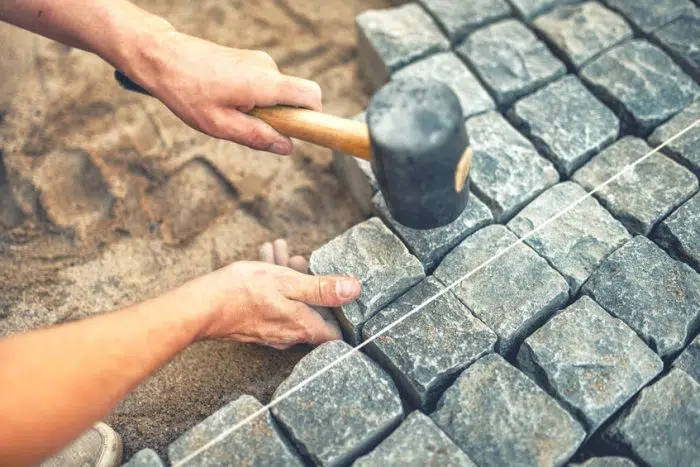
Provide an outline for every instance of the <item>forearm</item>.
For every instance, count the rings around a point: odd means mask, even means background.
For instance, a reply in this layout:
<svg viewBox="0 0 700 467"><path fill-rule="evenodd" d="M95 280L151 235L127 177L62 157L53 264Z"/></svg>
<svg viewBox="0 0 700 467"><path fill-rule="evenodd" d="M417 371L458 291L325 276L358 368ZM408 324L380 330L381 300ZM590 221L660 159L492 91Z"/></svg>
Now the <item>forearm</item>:
<svg viewBox="0 0 700 467"><path fill-rule="evenodd" d="M104 416L137 385L196 339L207 324L201 301L185 286L162 296L125 309L77 322L11 337L0 342L0 454L0 465L19 465L32 464L56 451Z"/></svg>

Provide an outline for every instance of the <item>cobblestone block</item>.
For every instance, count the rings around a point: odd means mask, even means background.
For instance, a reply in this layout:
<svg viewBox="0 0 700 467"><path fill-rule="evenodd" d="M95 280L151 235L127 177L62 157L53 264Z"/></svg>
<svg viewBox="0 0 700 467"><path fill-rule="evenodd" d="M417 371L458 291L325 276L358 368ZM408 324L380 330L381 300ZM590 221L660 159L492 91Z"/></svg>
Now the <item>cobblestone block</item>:
<svg viewBox="0 0 700 467"><path fill-rule="evenodd" d="M682 370L699 382L700 382L700 335L693 340L673 363L673 366Z"/></svg>
<svg viewBox="0 0 700 467"><path fill-rule="evenodd" d="M546 12L555 7L575 3L581 0L511 0L515 10L518 15L523 18L529 20L536 16Z"/></svg>
<svg viewBox="0 0 700 467"><path fill-rule="evenodd" d="M628 450L646 465L655 466L677 465L682 466L700 466L700 444L697 437L700 432L700 384L681 370L673 369L669 374L641 392L631 409L607 430L605 438L615 447Z"/></svg>
<svg viewBox="0 0 700 467"><path fill-rule="evenodd" d="M696 176L700 176L700 124L696 126L672 141L661 149L662 152L694 172ZM649 137L649 142L652 146L656 147L670 139L700 119L700 100L694 102L666 123L657 128Z"/></svg>
<svg viewBox="0 0 700 467"><path fill-rule="evenodd" d="M414 411L406 419L391 435L369 454L359 459L354 463L352 467L399 467L423 465L437 466L476 467L468 456L455 445L434 423L429 417L418 411Z"/></svg>
<svg viewBox="0 0 700 467"><path fill-rule="evenodd" d="M663 358L669 357L682 349L697 329L700 322L700 275L683 263L673 260L651 241L638 235L607 258L584 286L582 290L614 316L622 320L633 329Z"/></svg>
<svg viewBox="0 0 700 467"><path fill-rule="evenodd" d="M187 461L187 465L198 466L226 466L235 465L266 466L272 464L283 466L303 466L302 461L291 445L285 438L267 410L263 415L256 417ZM174 464L179 463L228 429L262 408L262 404L253 397L244 395L220 409L202 422L186 432L169 446L168 455L170 462Z"/></svg>
<svg viewBox="0 0 700 467"><path fill-rule="evenodd" d="M683 14L693 9L692 3L688 0L602 0L609 6L615 9L625 16L635 26L641 31L647 34L669 23Z"/></svg>
<svg viewBox="0 0 700 467"><path fill-rule="evenodd" d="M409 64L434 53L448 50L450 44L428 13L416 3L412 3L388 9L366 11L358 15L356 19L358 38L358 66L360 71L374 91L387 82L392 73Z"/></svg>
<svg viewBox="0 0 700 467"><path fill-rule="evenodd" d="M457 380L446 392L432 417L438 426L479 466L526 465L541 466L562 465L575 453L585 436L584 430L561 406L526 376L497 355L492 354L482 358L463 372Z"/></svg>
<svg viewBox="0 0 700 467"><path fill-rule="evenodd" d="M336 310L336 316L351 342L355 344L361 340L361 327L364 322L385 306L421 280L426 275L419 260L409 253L407 249L395 235L384 225L380 219L375 217L353 227L313 252L310 258L310 267L313 274L320 275L349 275L358 279L362 284L362 293L357 300Z"/></svg>
<svg viewBox="0 0 700 467"><path fill-rule="evenodd" d="M519 367L528 374L583 422L589 434L593 433L611 416L657 375L663 370L663 362L626 324L610 315L589 297L584 296L549 321L523 342L517 357Z"/></svg>
<svg viewBox="0 0 700 467"><path fill-rule="evenodd" d="M567 177L600 150L615 140L619 132L619 121L613 112L592 95L575 76L567 76L546 86L533 94L516 102L508 115L519 129L531 139L540 152L551 160L562 174Z"/></svg>
<svg viewBox="0 0 700 467"><path fill-rule="evenodd" d="M636 464L632 461L626 458L622 457L598 457L589 459L583 463L579 464L572 464L572 466L591 467L636 467Z"/></svg>
<svg viewBox="0 0 700 467"><path fill-rule="evenodd" d="M683 14L677 19L660 29L656 31L653 35L654 40L660 44L682 67L685 71L697 81L700 81L700 13L697 8L689 12Z"/></svg>
<svg viewBox="0 0 700 467"><path fill-rule="evenodd" d="M398 79L431 79L443 82L450 86L459 99L465 119L484 112L495 109L494 101L463 62L452 52L436 54L414 63L398 71L391 77Z"/></svg>
<svg viewBox="0 0 700 467"><path fill-rule="evenodd" d="M462 240L470 234L493 221L491 213L487 206L471 193L467 206L461 215L453 222L444 226L432 229L422 230L410 228L395 221L389 212L382 194L377 192L373 201L376 210L380 216L384 220L406 245L410 252L420 260L426 271L431 271L441 261L444 256Z"/></svg>
<svg viewBox="0 0 700 467"><path fill-rule="evenodd" d="M539 155L533 145L501 116L493 111L467 120L467 131L473 152L473 161L470 173L470 187L491 210L497 222L505 222L540 193L559 181L559 175L552 163Z"/></svg>
<svg viewBox="0 0 700 467"><path fill-rule="evenodd" d="M567 281L574 295L592 273L607 256L631 238L624 226L610 215L594 198L588 197L540 230L527 238L525 242L547 260ZM571 206L586 195L586 191L574 182L564 182L547 190L526 207L506 225L519 237L523 237L542 224Z"/></svg>
<svg viewBox="0 0 700 467"><path fill-rule="evenodd" d="M456 48L457 53L465 59L479 75L500 106L507 106L519 98L530 93L543 85L566 74L566 66L551 53L544 43L538 39L523 23L512 19L506 19L481 29L468 36L466 40Z"/></svg>
<svg viewBox="0 0 700 467"><path fill-rule="evenodd" d="M633 34L632 30L623 17L594 1L590 1L579 5L566 5L539 17L533 22L533 26L543 33L567 62L576 69L579 69L590 60L623 41L631 38Z"/></svg>
<svg viewBox="0 0 700 467"><path fill-rule="evenodd" d="M272 413L284 426L301 451L307 454L315 464L326 466L347 465L358 457L368 452L396 426L400 423L404 414L399 394L390 377L362 353L356 352L306 384L273 407ZM333 341L321 345L298 362L290 376L276 389L275 399L353 349L343 341Z"/></svg>
<svg viewBox="0 0 700 467"><path fill-rule="evenodd" d="M138 452L126 463L121 467L165 467L165 465L156 452L151 449L146 448Z"/></svg>
<svg viewBox="0 0 700 467"><path fill-rule="evenodd" d="M695 196L685 203L676 211L660 223L653 233L654 240L668 252L672 256L689 264L700 273L700 194L696 194Z"/></svg>
<svg viewBox="0 0 700 467"><path fill-rule="evenodd" d="M464 280L451 290L471 311L498 335L497 352L507 356L514 351L522 340L548 319L551 314L569 299L569 287L563 277L548 265L546 261L526 245L520 243L498 258ZM466 239L449 254L435 271L434 276L444 284L449 285L458 280L506 248L517 242L518 238L502 225L486 226Z"/></svg>
<svg viewBox="0 0 700 467"><path fill-rule="evenodd" d="M493 351L497 336L472 314L450 291L437 298L378 338L368 345L368 351L394 378L413 402L423 410L431 411L444 390L459 372L485 354ZM364 336L367 340L442 291L444 286L430 276L368 321L363 330Z"/></svg>
<svg viewBox="0 0 700 467"><path fill-rule="evenodd" d="M674 115L700 96L700 87L687 75L659 48L643 40L632 40L615 47L592 61L582 69L580 76L594 91L603 100L620 116L627 130L645 136L658 125Z"/></svg>
<svg viewBox="0 0 700 467"><path fill-rule="evenodd" d="M698 189L698 180L691 172L658 152L651 155L641 162L632 167L627 167L653 150L643 140L633 137L625 137L601 152L573 175L572 179L590 192L621 172L621 175L594 194L607 209L626 226L630 232L647 235L666 216L695 193Z"/></svg>
<svg viewBox="0 0 700 467"><path fill-rule="evenodd" d="M472 0L468 1L440 0L417 0L433 17L446 34L451 43L455 44L461 41L470 33L479 28L510 15L511 9L506 0Z"/></svg>

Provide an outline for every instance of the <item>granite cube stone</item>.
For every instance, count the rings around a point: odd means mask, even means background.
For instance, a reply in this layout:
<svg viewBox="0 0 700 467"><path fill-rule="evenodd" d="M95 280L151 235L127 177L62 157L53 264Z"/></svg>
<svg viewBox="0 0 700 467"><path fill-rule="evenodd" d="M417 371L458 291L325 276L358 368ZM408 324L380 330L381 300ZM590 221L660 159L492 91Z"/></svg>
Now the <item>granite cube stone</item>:
<svg viewBox="0 0 700 467"><path fill-rule="evenodd" d="M491 225L483 228L466 239L449 254L435 271L434 276L447 287L471 273L451 290L475 315L498 335L497 351L507 357L515 351L522 340L537 328L569 299L569 287L564 278L548 265L546 261L528 246L518 242L518 238L505 227L500 225ZM507 248L511 248L507 252L475 272L469 273Z"/></svg>
<svg viewBox="0 0 700 467"><path fill-rule="evenodd" d="M374 91L387 82L392 73L409 64L435 53L449 50L450 44L428 13L415 2L397 7L379 10L368 10L359 14L356 19L358 54L358 68Z"/></svg>
<svg viewBox="0 0 700 467"><path fill-rule="evenodd" d="M617 117L589 91L585 87L577 77L569 75L544 87L533 94L517 101L509 113L510 118L520 130L531 139L539 151L553 162L561 174L567 177L587 161L594 154L617 139L620 125Z"/></svg>
<svg viewBox="0 0 700 467"><path fill-rule="evenodd" d="M644 33L648 34L674 20L684 13L692 10L694 5L688 0L603 0L608 6L618 11L630 21L639 30Z"/></svg>
<svg viewBox="0 0 700 467"><path fill-rule="evenodd" d="M452 44L456 44L462 40L470 33L481 27L509 16L512 9L506 0L475 0L465 1L443 0L418 0L421 5L429 12L448 37Z"/></svg>
<svg viewBox="0 0 700 467"><path fill-rule="evenodd" d="M681 370L672 369L669 374L642 391L628 412L614 423L605 433L605 439L616 448L628 451L645 465L656 466L700 466L700 444L697 437L700 432L700 384Z"/></svg>
<svg viewBox="0 0 700 467"><path fill-rule="evenodd" d="M494 101L463 62L452 52L436 53L424 59L409 65L392 75L392 79L431 79L443 82L452 88L459 100L465 118L495 109Z"/></svg>
<svg viewBox="0 0 700 467"><path fill-rule="evenodd" d="M464 452L459 449L450 438L441 431L429 417L418 411L413 411L394 432L369 454L359 459L354 463L352 467L400 467L421 465L426 466L475 467L475 465Z"/></svg>
<svg viewBox="0 0 700 467"><path fill-rule="evenodd" d="M274 400L299 385L299 389L290 394L271 409L275 417L284 427L299 449L309 457L315 465L336 466L347 465L360 456L368 452L400 423L404 415L401 399L392 379L365 355L356 351L343 341L331 341L321 345L299 361L290 375L274 392ZM340 359L344 360L302 385L305 380ZM349 352L354 352L349 356L345 357Z"/></svg>
<svg viewBox="0 0 700 467"><path fill-rule="evenodd" d="M506 225L509 229L522 238L555 216L563 212L561 216L551 221L547 225L525 239L526 243L547 260L567 281L573 293L577 292L590 275L606 257L631 238L625 227L607 211L592 197L588 197L581 201L586 195L586 191L574 182L563 182L547 190L526 207Z"/></svg>
<svg viewBox="0 0 700 467"><path fill-rule="evenodd" d="M441 227L423 230L411 228L398 223L391 215L381 192L377 193L373 200L374 207L379 215L405 244L411 253L419 259L426 271L432 271L447 253L466 237L475 231L493 222L493 217L488 207L475 196L470 193L468 204L460 216L453 222Z"/></svg>
<svg viewBox="0 0 700 467"><path fill-rule="evenodd" d="M493 351L497 336L480 321L450 292L437 296L445 287L433 277L429 277L398 299L367 322L362 332L367 340L432 298L438 296L406 319L372 341L368 346L368 353L392 374L412 402L423 410L431 411L445 388L449 385L459 372L485 354Z"/></svg>
<svg viewBox="0 0 700 467"><path fill-rule="evenodd" d="M633 36L632 30L625 20L619 15L595 1L589 1L579 5L568 5L558 8L547 14L540 16L533 22L533 26L545 36L558 52L572 67L578 70L590 60L598 56L603 52Z"/></svg>
<svg viewBox="0 0 700 467"><path fill-rule="evenodd" d="M683 14L675 20L657 31L653 35L653 39L662 46L662 48L678 62L685 71L697 81L700 81L700 12L696 7L695 9Z"/></svg>
<svg viewBox="0 0 700 467"><path fill-rule="evenodd" d="M675 258L685 262L700 273L700 194L696 194L671 215L662 221L653 233L654 240Z"/></svg>
<svg viewBox="0 0 700 467"><path fill-rule="evenodd" d="M689 130L666 145L660 151L664 153L693 172L696 176L700 177L700 124L697 124ZM649 137L649 143L655 147L659 146L700 120L700 99L692 103L681 112L664 124L658 127Z"/></svg>
<svg viewBox="0 0 700 467"><path fill-rule="evenodd" d="M405 246L383 223L379 218L374 217L352 227L312 253L310 259L310 271L316 275L349 275L358 279L362 285L362 293L356 301L341 307L334 312L351 343L356 344L361 340L361 325L378 311L420 281L425 275L421 262L414 256L410 254Z"/></svg>
<svg viewBox="0 0 700 467"><path fill-rule="evenodd" d="M691 342L673 363L673 367L681 369L700 383L700 335Z"/></svg>
<svg viewBox="0 0 700 467"><path fill-rule="evenodd" d="M683 349L700 325L700 275L687 265L672 259L656 245L645 237L637 236L609 256L595 272L583 287L583 292L589 295L615 317L619 318L636 331L639 336L663 358L669 357Z"/></svg>
<svg viewBox="0 0 700 467"><path fill-rule="evenodd" d="M611 316L589 297L584 296L549 321L524 341L517 356L518 366L535 380L581 421L590 434L594 432L641 389L663 370L663 362L624 322Z"/></svg>
<svg viewBox="0 0 700 467"><path fill-rule="evenodd" d="M122 467L165 467L165 465L156 452L149 448L141 450L131 457L129 461L122 465Z"/></svg>
<svg viewBox="0 0 700 467"><path fill-rule="evenodd" d="M559 181L559 175L553 164L538 154L532 143L511 126L501 115L495 112L490 112L467 120L467 131L473 153L472 167L470 173L470 188L492 210L495 222L506 222L523 207L543 191Z"/></svg>
<svg viewBox="0 0 700 467"><path fill-rule="evenodd" d="M605 207L633 233L647 235L665 217L694 194L699 186L697 178L689 171L657 151L640 162L635 162L649 154L652 150L643 140L633 137L625 137L602 151L573 175L572 179L589 191L598 190L593 194ZM613 177L617 177L606 185L600 186Z"/></svg>
<svg viewBox="0 0 700 467"><path fill-rule="evenodd" d="M500 106L507 106L519 98L566 74L566 66L522 23L513 19L506 19L478 30L466 38L466 40L456 48L456 52L468 62L485 84Z"/></svg>
<svg viewBox="0 0 700 467"><path fill-rule="evenodd" d="M529 20L558 6L576 3L578 0L510 0L517 14L522 18Z"/></svg>
<svg viewBox="0 0 700 467"><path fill-rule="evenodd" d="M622 457L607 456L609 457L598 457L592 458L580 464L572 464L572 466L591 467L636 467L635 463L629 459Z"/></svg>
<svg viewBox="0 0 700 467"><path fill-rule="evenodd" d="M609 106L614 110L622 120L626 130L639 135L646 135L657 126L680 111L700 95L700 87L687 75L659 48L643 40L633 40L624 43L608 51L592 61L582 69L580 75L583 81Z"/></svg>
<svg viewBox="0 0 700 467"><path fill-rule="evenodd" d="M228 466L233 465L266 466L272 464L283 466L302 466L303 463L297 453L284 436L268 411L266 411L227 435L198 454L194 455L196 451L209 443L229 429L262 408L262 404L253 397L244 395L220 409L206 419L183 434L168 447L168 456L171 463L176 464L187 460L187 465L198 466Z"/></svg>
<svg viewBox="0 0 700 467"><path fill-rule="evenodd" d="M563 465L575 452L586 436L583 428L553 399L526 376L495 353L484 357L465 370L456 381L445 393L432 417L438 426L479 466L527 465L538 466Z"/></svg>

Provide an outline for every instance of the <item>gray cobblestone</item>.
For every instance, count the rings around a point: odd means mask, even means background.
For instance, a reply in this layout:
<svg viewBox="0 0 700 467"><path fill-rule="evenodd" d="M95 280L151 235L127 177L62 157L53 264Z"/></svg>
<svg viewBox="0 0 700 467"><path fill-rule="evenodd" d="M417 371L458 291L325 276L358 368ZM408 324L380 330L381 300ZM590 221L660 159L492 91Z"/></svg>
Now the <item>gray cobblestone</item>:
<svg viewBox="0 0 700 467"><path fill-rule="evenodd" d="M356 20L358 36L357 40L358 50L358 65L360 72L368 82L372 89L376 90L388 81L392 73L409 64L434 53L449 50L449 41L445 38L435 22L426 11L417 4L412 3L388 9L366 11L357 16Z"/></svg>
<svg viewBox="0 0 700 467"><path fill-rule="evenodd" d="M567 281L573 293L577 293L579 289L592 273L607 256L631 238L625 228L592 197L588 197L540 230L527 238L525 242L547 260ZM521 238L531 231L583 198L586 194L585 190L573 182L564 182L547 190L526 207L508 223L508 228Z"/></svg>
<svg viewBox="0 0 700 467"><path fill-rule="evenodd" d="M657 375L663 370L663 362L624 322L611 316L589 297L584 296L549 321L524 341L518 354L518 365L582 421L591 435L611 416Z"/></svg>
<svg viewBox="0 0 700 467"><path fill-rule="evenodd" d="M452 291L471 311L497 334L499 339L497 346L498 352L506 356L513 352L523 339L549 318L551 314L569 299L569 287L563 277L548 265L546 261L526 245L521 243L513 247L507 252L454 287ZM486 226L468 237L447 256L433 274L445 285L450 285L504 249L517 242L517 237L502 225Z"/></svg>
<svg viewBox="0 0 700 467"><path fill-rule="evenodd" d="M696 81L700 80L700 13L697 8L683 14L678 18L653 34L653 38L684 68L687 73L693 77Z"/></svg>
<svg viewBox="0 0 700 467"><path fill-rule="evenodd" d="M612 315L622 320L633 329L663 358L669 357L683 348L700 324L700 275L683 263L673 260L651 241L641 236L637 236L609 256L592 276L583 288L584 293L590 295Z"/></svg>
<svg viewBox="0 0 700 467"><path fill-rule="evenodd" d="M611 457L598 457L589 459L581 464L572 464L572 465L584 467L636 467L636 464L632 461L626 458L622 457Z"/></svg>
<svg viewBox="0 0 700 467"><path fill-rule="evenodd" d="M469 201L463 213L452 223L434 229L420 230L407 227L395 221L389 212L381 193L377 193L373 201L375 208L379 215L391 228L407 246L410 252L420 260L426 271L431 271L441 261L443 257L463 239L480 228L492 222L493 218L488 207L475 196L470 193Z"/></svg>
<svg viewBox="0 0 700 467"><path fill-rule="evenodd" d="M700 335L692 341L674 362L673 366L684 371L700 383Z"/></svg>
<svg viewBox="0 0 700 467"><path fill-rule="evenodd" d="M257 417L187 461L187 465L198 466L228 466L233 465L266 466L272 464L283 466L302 466L303 464L295 451L279 430L268 411ZM202 422L186 432L169 446L168 455L170 463L177 464L234 425L262 408L262 404L251 396L244 395L220 409Z"/></svg>
<svg viewBox="0 0 700 467"><path fill-rule="evenodd" d="M633 34L632 30L623 17L594 1L589 1L579 5L566 5L539 17L533 22L533 26L542 32L572 67L578 69L603 52L625 40L631 38Z"/></svg>
<svg viewBox="0 0 700 467"><path fill-rule="evenodd" d="M165 465L156 452L151 449L147 448L140 451L133 455L129 461L121 467L165 467Z"/></svg>
<svg viewBox="0 0 700 467"><path fill-rule="evenodd" d="M465 119L471 116L479 114L495 108L494 102L488 93L481 85L477 79L460 59L452 52L436 54L414 63L398 71L391 77L396 79L426 78L444 82L451 87L459 99Z"/></svg>
<svg viewBox="0 0 700 467"><path fill-rule="evenodd" d="M467 121L467 131L473 152L473 162L470 174L470 184L472 189L491 210L497 222L505 222L540 193L559 181L559 175L552 163L539 155L533 145L501 116L493 111L483 115L472 118Z"/></svg>
<svg viewBox="0 0 700 467"><path fill-rule="evenodd" d="M617 112L627 129L637 134L646 135L657 126L681 110L696 98L700 97L700 87L687 75L659 48L643 40L629 41L610 50L592 61L582 69L580 76L594 91L601 99Z"/></svg>
<svg viewBox="0 0 700 467"><path fill-rule="evenodd" d="M460 42L470 33L483 26L508 16L512 10L506 0L473 0L465 2L450 0L418 0L421 5L433 16L453 44Z"/></svg>
<svg viewBox="0 0 700 467"><path fill-rule="evenodd" d="M696 126L672 141L661 149L662 152L688 168L696 174L696 176L700 176L700 124ZM700 119L700 100L692 103L681 112L666 123L657 128L649 137L649 141L652 146L656 147L670 139Z"/></svg>
<svg viewBox="0 0 700 467"><path fill-rule="evenodd" d="M573 175L572 179L590 192L611 178L622 172L620 176L594 194L606 208L632 232L647 235L666 216L695 193L698 189L698 180L691 172L662 154L656 152L631 168L627 166L645 156L652 150L643 140L633 137L625 137L601 152Z"/></svg>
<svg viewBox="0 0 700 467"><path fill-rule="evenodd" d="M627 18L639 29L645 33L649 33L658 28L672 21L684 13L692 9L693 7L689 0L603 0L606 4L620 12Z"/></svg>
<svg viewBox="0 0 700 467"><path fill-rule="evenodd" d="M313 252L310 258L310 267L313 274L320 275L350 275L356 277L362 284L362 293L357 300L336 310L336 316L351 342L355 344L361 340L361 325L375 313L421 280L425 274L420 261L409 253L407 249L379 218L372 218L353 227Z"/></svg>
<svg viewBox="0 0 700 467"><path fill-rule="evenodd" d="M538 15L546 12L557 6L575 3L577 0L510 0L519 16L526 19L531 19Z"/></svg>
<svg viewBox="0 0 700 467"><path fill-rule="evenodd" d="M575 76L567 76L516 102L509 114L517 127L532 140L539 151L551 160L562 174L567 177L589 159L594 154L617 138L619 130L619 121L613 112L592 95Z"/></svg>
<svg viewBox="0 0 700 467"><path fill-rule="evenodd" d="M629 450L645 464L653 466L696 466L700 465L700 444L697 437L700 432L700 384L682 371L674 368L669 374L641 392L631 409L610 427L606 434L606 439L616 447Z"/></svg>
<svg viewBox="0 0 700 467"><path fill-rule="evenodd" d="M477 465L486 466L512 465L515 461L520 465L547 466L564 464L574 453L585 437L585 431L563 408L526 376L497 355L492 354L482 358L464 371L453 385L446 392L432 417L436 423Z"/></svg>
<svg viewBox="0 0 700 467"><path fill-rule="evenodd" d="M685 203L676 211L667 218L661 222L654 232L654 240L666 250L672 256L689 264L700 273L700 194L696 194L695 196Z"/></svg>
<svg viewBox="0 0 700 467"><path fill-rule="evenodd" d="M434 423L429 417L418 411L414 411L406 419L393 433L368 455L358 459L352 467L399 467L423 465L437 466L476 467L468 456L455 445Z"/></svg>
<svg viewBox="0 0 700 467"><path fill-rule="evenodd" d="M551 53L544 43L538 39L523 23L512 19L506 19L481 29L472 34L456 49L457 53L470 63L486 85L500 106L510 105L513 101L566 74L566 66Z"/></svg>
<svg viewBox="0 0 700 467"><path fill-rule="evenodd" d="M280 421L299 448L310 457L315 464L326 466L346 465L370 450L402 420L404 413L399 395L391 378L367 357L360 353L355 353L303 386L272 408L273 415ZM299 361L291 374L276 390L274 398L286 392L353 349L343 341L333 341L321 345Z"/></svg>
<svg viewBox="0 0 700 467"><path fill-rule="evenodd" d="M368 352L390 372L415 404L424 410L431 410L444 390L459 372L485 354L493 351L497 336L472 314L450 291L437 298L378 338L368 345ZM443 290L444 286L433 277L429 277L384 309L367 322L363 330L364 337L368 339Z"/></svg>

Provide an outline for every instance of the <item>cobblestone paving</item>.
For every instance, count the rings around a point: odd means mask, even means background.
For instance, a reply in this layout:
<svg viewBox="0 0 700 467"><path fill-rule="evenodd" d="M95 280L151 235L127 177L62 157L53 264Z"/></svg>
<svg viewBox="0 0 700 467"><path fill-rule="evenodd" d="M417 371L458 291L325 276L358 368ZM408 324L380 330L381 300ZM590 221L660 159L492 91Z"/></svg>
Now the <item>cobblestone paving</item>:
<svg viewBox="0 0 700 467"><path fill-rule="evenodd" d="M405 228L390 217L367 163L336 154L337 171L369 217L312 254L313 273L355 273L365 287L359 303L335 311L351 344L372 340L361 352L348 358L271 410L277 445L286 438L303 460L320 465L507 465L560 466L700 465L700 215L698 127L622 174L617 180L589 196L593 190L700 117L697 50L697 6L686 0L614 0L578 2L561 0L480 0L476 2L422 1L358 16L361 71L374 88L387 81L429 75L450 83L468 110L465 124L474 153L470 203L462 217L446 227L423 232ZM343 342L324 344L300 361L278 395L351 348ZM575 203L579 203L544 228L541 224ZM473 270L497 254L502 255L478 271Z"/></svg>

